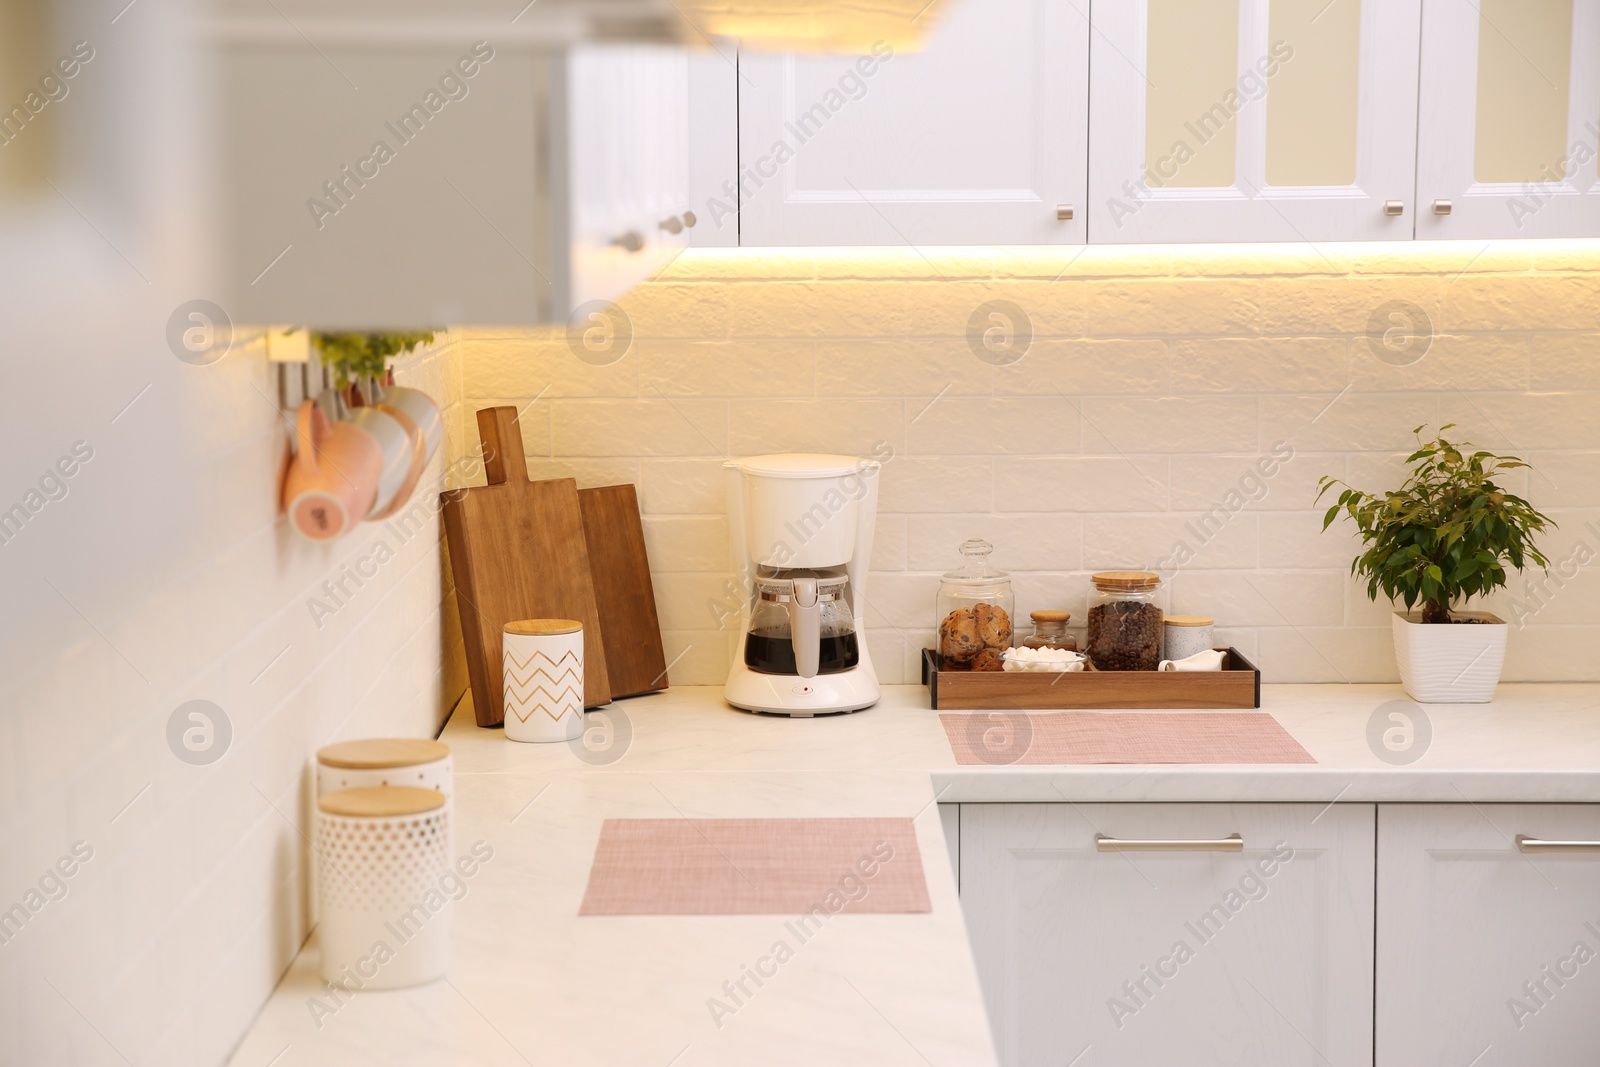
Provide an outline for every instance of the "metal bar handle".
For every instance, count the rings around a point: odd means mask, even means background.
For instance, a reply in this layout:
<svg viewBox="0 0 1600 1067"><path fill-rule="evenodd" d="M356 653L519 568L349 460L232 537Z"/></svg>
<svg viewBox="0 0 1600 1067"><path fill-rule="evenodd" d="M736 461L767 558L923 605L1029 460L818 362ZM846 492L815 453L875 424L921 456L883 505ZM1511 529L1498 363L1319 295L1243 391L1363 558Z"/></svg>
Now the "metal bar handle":
<svg viewBox="0 0 1600 1067"><path fill-rule="evenodd" d="M1539 839L1519 834L1515 839L1518 850L1524 853L1593 853L1600 852L1600 841L1551 840Z"/></svg>
<svg viewBox="0 0 1600 1067"><path fill-rule="evenodd" d="M1244 847L1242 836L1237 833L1218 839L1162 839L1141 840L1112 838L1098 832L1095 836L1097 852L1173 852L1242 852Z"/></svg>

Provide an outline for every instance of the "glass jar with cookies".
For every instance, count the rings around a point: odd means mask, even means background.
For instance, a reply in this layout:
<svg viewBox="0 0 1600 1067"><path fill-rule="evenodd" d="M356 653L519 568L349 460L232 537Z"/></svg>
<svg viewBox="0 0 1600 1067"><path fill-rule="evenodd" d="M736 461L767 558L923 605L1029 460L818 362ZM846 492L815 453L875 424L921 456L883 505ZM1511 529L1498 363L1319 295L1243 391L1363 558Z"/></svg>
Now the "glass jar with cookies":
<svg viewBox="0 0 1600 1067"><path fill-rule="evenodd" d="M959 546L965 561L962 566L943 575L937 599L937 648L941 670L999 671L1003 669L1001 654L1012 645L1014 600L1009 576L989 565L988 558L994 547L980 539L969 539Z"/></svg>

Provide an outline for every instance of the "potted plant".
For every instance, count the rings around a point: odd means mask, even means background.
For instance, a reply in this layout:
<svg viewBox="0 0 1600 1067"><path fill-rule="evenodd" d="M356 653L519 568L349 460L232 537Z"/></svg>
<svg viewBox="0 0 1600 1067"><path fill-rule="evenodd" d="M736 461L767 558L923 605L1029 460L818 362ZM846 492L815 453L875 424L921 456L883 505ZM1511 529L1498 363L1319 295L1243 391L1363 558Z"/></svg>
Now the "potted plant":
<svg viewBox="0 0 1600 1067"><path fill-rule="evenodd" d="M1446 424L1432 441L1422 441L1420 425L1414 430L1419 446L1406 460L1411 473L1399 489L1380 494L1365 493L1330 475L1319 480L1318 503L1334 486L1344 486L1323 521L1324 532L1342 512L1355 522L1366 550L1352 562L1352 573L1367 576L1369 597L1403 601L1407 611L1395 611L1392 626L1399 671L1408 696L1423 703L1482 703L1493 698L1503 664L1508 626L1492 613L1458 610L1460 601L1506 586L1508 566L1519 570L1531 564L1548 570L1548 558L1534 545L1534 536L1555 525L1552 520L1494 481L1504 471L1529 467L1522 460L1452 443L1441 436L1455 424Z"/></svg>

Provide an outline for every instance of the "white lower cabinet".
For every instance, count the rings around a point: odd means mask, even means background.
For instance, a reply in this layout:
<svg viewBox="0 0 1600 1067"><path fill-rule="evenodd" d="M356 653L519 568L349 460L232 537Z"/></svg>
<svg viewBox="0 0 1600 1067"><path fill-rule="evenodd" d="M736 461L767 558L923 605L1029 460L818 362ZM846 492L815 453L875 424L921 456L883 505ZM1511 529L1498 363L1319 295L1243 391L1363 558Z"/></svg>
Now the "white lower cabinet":
<svg viewBox="0 0 1600 1067"><path fill-rule="evenodd" d="M1083 1067L1359 1067L1372 1064L1373 1010L1375 808L1360 804L961 804L959 863L962 904L1000 1057L1008 1067L1079 1064ZM1127 843L1147 851L1112 851L1096 835Z"/></svg>
<svg viewBox="0 0 1600 1067"><path fill-rule="evenodd" d="M1385 805L1380 808L1376 1027L1377 1067L1591 1067L1600 1061L1600 805L1444 805Z"/></svg>

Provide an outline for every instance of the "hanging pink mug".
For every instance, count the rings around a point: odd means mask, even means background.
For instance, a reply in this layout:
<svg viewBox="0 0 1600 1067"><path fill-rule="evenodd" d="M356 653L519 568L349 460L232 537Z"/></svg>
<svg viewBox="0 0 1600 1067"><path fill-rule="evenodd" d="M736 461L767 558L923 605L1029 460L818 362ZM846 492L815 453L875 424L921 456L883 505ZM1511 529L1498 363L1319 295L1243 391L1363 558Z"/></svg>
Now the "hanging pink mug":
<svg viewBox="0 0 1600 1067"><path fill-rule="evenodd" d="M312 540L331 540L347 532L371 511L383 469L383 453L372 435L347 422L330 422L312 400L305 400L296 413L297 448L285 476L283 496L285 510L295 531Z"/></svg>

